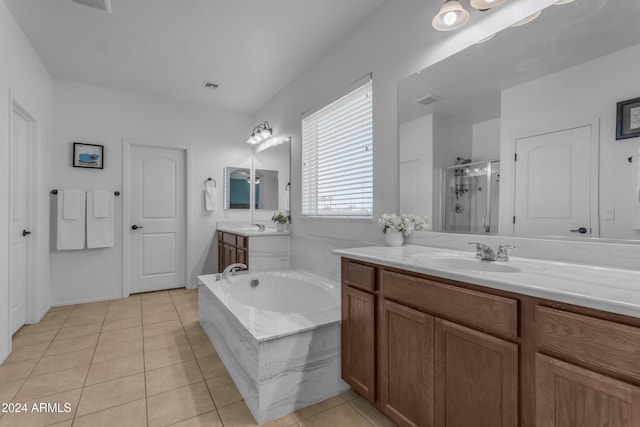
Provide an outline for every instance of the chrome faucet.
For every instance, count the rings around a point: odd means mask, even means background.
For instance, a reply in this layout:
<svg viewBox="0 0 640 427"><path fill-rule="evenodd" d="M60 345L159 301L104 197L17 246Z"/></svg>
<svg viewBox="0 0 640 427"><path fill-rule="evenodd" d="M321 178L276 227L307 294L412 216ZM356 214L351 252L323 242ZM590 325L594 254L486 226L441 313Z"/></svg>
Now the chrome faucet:
<svg viewBox="0 0 640 427"><path fill-rule="evenodd" d="M224 269L222 273L217 273L216 277L216 281L218 281L222 279L225 279L233 274L240 269L247 270L247 265L242 263L236 263L228 265L225 269Z"/></svg>
<svg viewBox="0 0 640 427"><path fill-rule="evenodd" d="M259 231L265 231L265 225L263 224L257 224L257 223L253 225L257 226Z"/></svg>
<svg viewBox="0 0 640 427"><path fill-rule="evenodd" d="M503 261L509 261L509 255L511 250L516 247L511 245L500 244L497 252L487 245L477 242L470 242L468 243L476 245L476 258L487 261L494 261L498 260Z"/></svg>

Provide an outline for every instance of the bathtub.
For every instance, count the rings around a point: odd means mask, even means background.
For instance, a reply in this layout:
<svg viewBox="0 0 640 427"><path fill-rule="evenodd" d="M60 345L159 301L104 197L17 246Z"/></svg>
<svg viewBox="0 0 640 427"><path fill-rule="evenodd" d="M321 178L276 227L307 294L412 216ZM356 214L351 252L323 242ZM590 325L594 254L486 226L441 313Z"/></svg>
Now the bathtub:
<svg viewBox="0 0 640 427"><path fill-rule="evenodd" d="M340 287L314 275L288 270L270 272L239 273L227 279L216 281L216 275L199 276L199 314L200 322L258 424L264 423L344 392L350 388L341 380L340 361Z"/></svg>

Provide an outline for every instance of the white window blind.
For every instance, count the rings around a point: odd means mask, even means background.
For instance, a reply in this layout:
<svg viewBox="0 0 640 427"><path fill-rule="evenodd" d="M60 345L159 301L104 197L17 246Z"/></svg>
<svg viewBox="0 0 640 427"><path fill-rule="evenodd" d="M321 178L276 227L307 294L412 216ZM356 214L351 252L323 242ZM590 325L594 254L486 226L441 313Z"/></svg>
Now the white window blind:
<svg viewBox="0 0 640 427"><path fill-rule="evenodd" d="M373 217L373 158L372 135L372 83L370 79L365 84L302 120L302 216L343 217Z"/></svg>

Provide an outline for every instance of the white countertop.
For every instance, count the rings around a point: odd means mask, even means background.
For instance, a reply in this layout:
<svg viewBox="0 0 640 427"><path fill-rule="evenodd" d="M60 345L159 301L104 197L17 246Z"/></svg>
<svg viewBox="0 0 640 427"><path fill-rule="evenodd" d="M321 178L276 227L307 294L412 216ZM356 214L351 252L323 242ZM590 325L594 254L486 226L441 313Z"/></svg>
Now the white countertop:
<svg viewBox="0 0 640 427"><path fill-rule="evenodd" d="M267 227L264 231L259 231L257 226L246 226L242 227L226 226L218 226L217 230L219 231L226 232L248 237L263 236L286 236L291 233L288 231L277 232L275 228L271 228Z"/></svg>
<svg viewBox="0 0 640 427"><path fill-rule="evenodd" d="M411 245L407 245L400 247L376 246L348 249L334 250L333 253L341 256L411 271L469 283L487 287L606 311L640 318L640 271L588 266L582 265L512 257L509 262L475 260L475 252L468 252ZM487 263L517 268L519 272L498 272L470 270L449 267L437 262L444 258L461 258L477 261L480 265L479 270Z"/></svg>

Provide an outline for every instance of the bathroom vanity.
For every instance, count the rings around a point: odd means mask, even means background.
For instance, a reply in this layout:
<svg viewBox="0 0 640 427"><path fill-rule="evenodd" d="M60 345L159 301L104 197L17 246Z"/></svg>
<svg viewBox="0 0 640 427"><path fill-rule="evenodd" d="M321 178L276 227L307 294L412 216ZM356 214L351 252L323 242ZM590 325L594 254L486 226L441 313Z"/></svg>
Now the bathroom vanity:
<svg viewBox="0 0 640 427"><path fill-rule="evenodd" d="M218 238L218 271L222 272L226 266L235 263L244 263L251 271L262 271L288 268L289 256L289 231L279 232L270 228L260 231L257 226L219 226L217 230Z"/></svg>
<svg viewBox="0 0 640 427"><path fill-rule="evenodd" d="M526 260L505 263L485 262L474 259L472 253L440 250L416 246L406 246L401 248L373 247L333 251L342 257L342 377L352 388L400 426L436 426L440 427L499 426L505 427L603 425L640 426L640 272Z"/></svg>

